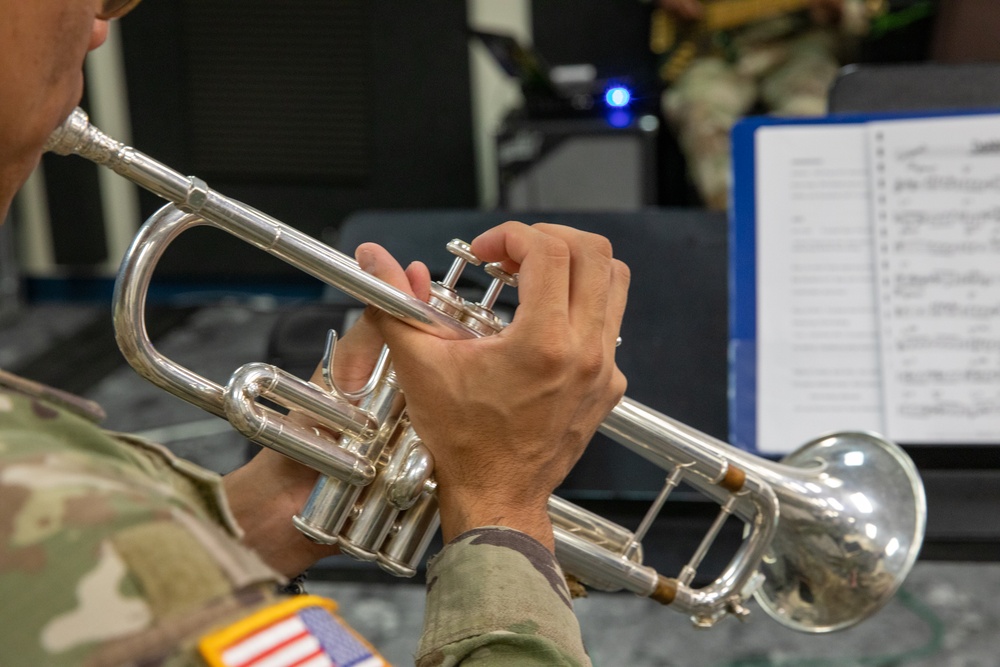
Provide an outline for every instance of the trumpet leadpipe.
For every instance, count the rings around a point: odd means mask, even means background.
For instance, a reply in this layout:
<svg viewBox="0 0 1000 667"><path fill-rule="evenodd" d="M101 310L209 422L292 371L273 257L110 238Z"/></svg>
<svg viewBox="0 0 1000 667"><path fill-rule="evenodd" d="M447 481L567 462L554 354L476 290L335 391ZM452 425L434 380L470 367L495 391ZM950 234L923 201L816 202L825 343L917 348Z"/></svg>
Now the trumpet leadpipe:
<svg viewBox="0 0 1000 667"><path fill-rule="evenodd" d="M195 213L212 224L363 302L376 307L420 329L444 338L464 338L472 336L469 329L425 303L365 273L352 258L281 222L247 205L224 196L211 189L199 178L187 177L138 151L111 138L89 123L87 113L78 107L49 138L44 149L62 155L76 154L108 168L173 204L186 213Z"/></svg>

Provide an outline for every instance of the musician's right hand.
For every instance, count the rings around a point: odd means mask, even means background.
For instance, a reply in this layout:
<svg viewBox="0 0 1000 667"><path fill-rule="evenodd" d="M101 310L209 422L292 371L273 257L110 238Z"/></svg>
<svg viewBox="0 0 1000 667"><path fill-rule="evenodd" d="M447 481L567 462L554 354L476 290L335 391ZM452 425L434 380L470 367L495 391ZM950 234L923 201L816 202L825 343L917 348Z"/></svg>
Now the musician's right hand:
<svg viewBox="0 0 1000 667"><path fill-rule="evenodd" d="M604 237L554 225L527 225L509 222L486 232L471 243L473 252L486 262L501 261L508 272L519 272L519 305L510 325L496 335L464 340L446 340L427 334L371 308L366 312L388 343L415 430L434 455L443 538L447 541L470 529L488 525L500 525L522 530L552 549L555 543L546 507L548 498L579 458L597 427L625 393L626 380L613 361L626 299L629 273L625 264L612 258L610 245ZM426 267L412 265L406 272L379 246L365 243L356 252L361 267L383 280L423 298Z"/></svg>
<svg viewBox="0 0 1000 667"><path fill-rule="evenodd" d="M701 19L704 13L704 9L700 0L657 0L659 7L670 14L679 19L693 21Z"/></svg>

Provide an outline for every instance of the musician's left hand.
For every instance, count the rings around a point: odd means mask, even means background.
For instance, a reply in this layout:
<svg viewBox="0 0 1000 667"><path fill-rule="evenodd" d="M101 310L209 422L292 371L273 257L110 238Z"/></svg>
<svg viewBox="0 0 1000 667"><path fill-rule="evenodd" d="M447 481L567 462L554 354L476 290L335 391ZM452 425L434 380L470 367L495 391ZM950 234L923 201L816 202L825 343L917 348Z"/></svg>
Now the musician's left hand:
<svg viewBox="0 0 1000 667"><path fill-rule="evenodd" d="M245 533L243 542L254 550L272 567L289 577L294 577L322 558L339 553L337 547L315 544L294 527L290 519L303 509L318 478L318 472L268 448L263 448L250 462L225 476L223 481L231 510ZM338 386L348 391L355 391L365 384L382 348L382 338L367 318L361 318L338 342L334 363L334 377ZM318 367L312 378L313 383L324 386ZM293 414L292 419L307 419Z"/></svg>

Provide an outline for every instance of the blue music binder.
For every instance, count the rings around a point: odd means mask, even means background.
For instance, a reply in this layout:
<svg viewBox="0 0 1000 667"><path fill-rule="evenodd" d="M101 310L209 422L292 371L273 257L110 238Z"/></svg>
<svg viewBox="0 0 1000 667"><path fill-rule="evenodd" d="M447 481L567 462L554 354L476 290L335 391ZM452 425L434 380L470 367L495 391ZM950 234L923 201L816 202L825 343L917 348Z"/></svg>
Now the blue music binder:
<svg viewBox="0 0 1000 667"><path fill-rule="evenodd" d="M757 262L758 208L757 195L758 171L757 136L761 128L801 126L855 125L873 122L975 115L996 114L994 108L957 111L830 115L816 118L749 117L735 124L731 136L733 177L730 194L729 219L729 389L729 441L735 446L758 453L761 449L758 440L758 308Z"/></svg>

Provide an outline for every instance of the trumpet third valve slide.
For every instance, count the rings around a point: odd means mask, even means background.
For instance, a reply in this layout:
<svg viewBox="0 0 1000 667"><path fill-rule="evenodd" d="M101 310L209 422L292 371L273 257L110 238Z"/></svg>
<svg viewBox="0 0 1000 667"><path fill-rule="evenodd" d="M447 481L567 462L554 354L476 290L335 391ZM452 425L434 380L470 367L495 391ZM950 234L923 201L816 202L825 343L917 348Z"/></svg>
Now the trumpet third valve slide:
<svg viewBox="0 0 1000 667"><path fill-rule="evenodd" d="M696 624L708 627L727 615L745 616L750 596L774 619L801 632L827 632L848 627L875 613L894 595L916 560L925 534L926 500L920 475L903 448L871 432L840 432L820 436L778 462L736 448L625 397L607 416L599 431L665 471L665 485L634 532L553 495L549 502L558 558L567 574L598 590L625 590L656 600L690 616ZM434 286L426 304L368 275L348 256L249 206L219 194L197 177L186 177L94 128L79 108L51 135L46 149L61 154L77 154L105 166L169 202L145 222L122 261L115 286L114 321L118 343L126 359L146 380L228 421L245 436L320 471L321 476L294 524L314 541L338 544L343 552L401 577L415 574L438 527L432 457L410 425L387 351L363 391L351 395L340 392L329 379L323 388L267 364L253 363L236 370L224 388L165 357L150 343L144 320L146 292L159 257L178 234L197 225L214 225L363 302L435 335L453 338L492 335L506 324L491 310L501 289L516 286L517 278L487 264L493 282L478 303L469 302L453 289L466 266L480 263L465 243L456 240L447 245L455 260L447 276ZM669 578L643 563L642 541L674 489L683 482L719 504L719 514L681 572ZM697 571L716 535L731 516L745 523L744 537L720 575L701 585ZM310 416L324 428L308 429L261 403L262 398ZM331 336L326 362L332 357L336 336Z"/></svg>

